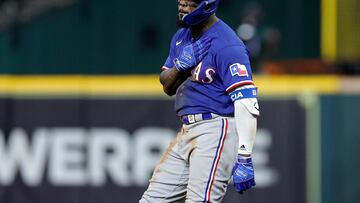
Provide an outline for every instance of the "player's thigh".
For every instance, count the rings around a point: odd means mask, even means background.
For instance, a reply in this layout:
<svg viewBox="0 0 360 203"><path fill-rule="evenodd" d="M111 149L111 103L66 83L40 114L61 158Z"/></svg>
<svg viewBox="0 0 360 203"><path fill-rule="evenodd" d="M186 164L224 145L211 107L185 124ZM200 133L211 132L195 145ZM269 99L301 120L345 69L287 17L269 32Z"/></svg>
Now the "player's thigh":
<svg viewBox="0 0 360 203"><path fill-rule="evenodd" d="M177 152L176 139L170 145L163 155L159 163L155 168L149 185L147 189L143 195L140 202L149 202L153 203L168 202L181 202L185 198L186 194L186 190L188 179L189 173L189 169L188 165L185 160L180 157Z"/></svg>
<svg viewBox="0 0 360 203"><path fill-rule="evenodd" d="M237 152L237 137L233 123L231 119L222 119L218 122L207 128L212 129L212 131L202 136L199 139L197 143L199 143L191 155L190 162L190 170L186 201L189 202L221 202L226 192L227 186L231 177L231 174Z"/></svg>

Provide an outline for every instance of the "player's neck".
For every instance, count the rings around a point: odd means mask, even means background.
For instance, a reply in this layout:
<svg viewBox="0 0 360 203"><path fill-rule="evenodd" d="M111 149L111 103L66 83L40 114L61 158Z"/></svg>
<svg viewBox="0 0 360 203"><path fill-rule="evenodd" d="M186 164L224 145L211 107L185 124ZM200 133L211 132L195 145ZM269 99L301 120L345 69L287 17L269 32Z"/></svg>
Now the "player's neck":
<svg viewBox="0 0 360 203"><path fill-rule="evenodd" d="M196 26L190 28L192 33L192 37L195 39L196 39L200 36L210 28L217 22L220 20L214 15L211 15L207 20L200 24Z"/></svg>

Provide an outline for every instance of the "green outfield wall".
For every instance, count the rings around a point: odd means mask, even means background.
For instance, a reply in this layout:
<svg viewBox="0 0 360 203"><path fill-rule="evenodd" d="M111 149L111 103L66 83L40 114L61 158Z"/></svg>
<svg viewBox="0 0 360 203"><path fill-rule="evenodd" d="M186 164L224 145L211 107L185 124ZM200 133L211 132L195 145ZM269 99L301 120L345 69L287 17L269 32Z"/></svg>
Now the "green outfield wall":
<svg viewBox="0 0 360 203"><path fill-rule="evenodd" d="M337 202L352 203L360 202L360 184L358 180L360 180L360 160L359 156L360 152L360 133L359 122L360 109L358 106L360 103L360 95L346 95L333 95L323 96L321 99L321 127L322 169L322 195L324 203L333 203Z"/></svg>
<svg viewBox="0 0 360 203"><path fill-rule="evenodd" d="M130 1L109 0L105 1L97 0L82 0L69 7L55 10L37 17L28 22L16 24L4 31L0 32L0 73L20 74L122 74L157 73L167 57L170 40L177 28L175 24L177 8L175 0L167 1L148 1L144 0ZM314 1L310 0L279 0L275 1L259 0L258 2L262 4L263 12L258 30L262 30L268 27L272 27L279 30L281 36L279 53L272 56L272 58L319 58L320 16L320 4L319 0ZM240 25L244 7L249 1L228 0L221 3L218 14L220 18L224 19L234 30Z"/></svg>

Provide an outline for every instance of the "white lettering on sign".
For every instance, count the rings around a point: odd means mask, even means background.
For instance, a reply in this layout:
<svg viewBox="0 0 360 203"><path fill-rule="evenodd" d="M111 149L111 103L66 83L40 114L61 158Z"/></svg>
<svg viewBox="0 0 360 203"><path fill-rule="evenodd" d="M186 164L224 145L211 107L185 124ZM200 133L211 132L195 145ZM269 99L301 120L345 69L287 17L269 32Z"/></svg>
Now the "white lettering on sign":
<svg viewBox="0 0 360 203"><path fill-rule="evenodd" d="M110 181L116 185L123 186L146 186L155 166L177 132L168 128L154 127L145 127L134 131L132 135L124 129L118 128L37 128L30 134L21 128L12 128L7 137L0 129L0 186L11 186L18 175L25 185L32 187L39 186L46 180L53 186L89 186L100 187ZM279 177L277 172L269 166L269 150L271 146L271 134L265 130L259 129L254 149L254 162L256 174L257 187L267 187L276 183Z"/></svg>
<svg viewBox="0 0 360 203"><path fill-rule="evenodd" d="M48 142L46 133L41 130L36 130L34 135L32 139L32 144L29 143L29 139L25 131L20 128L15 128L10 132L7 147L6 146L3 132L0 129L0 185L9 186L14 182L17 172L19 172L25 184L29 186L36 186L40 184L42 180L44 172L46 160L48 155Z"/></svg>
<svg viewBox="0 0 360 203"><path fill-rule="evenodd" d="M271 132L265 129L258 129L257 131L256 140L254 146L253 160L254 162L255 177L257 185L258 188L269 187L275 185L279 180L280 176L278 171L270 166L270 157L269 150L271 149L272 143L272 137Z"/></svg>
<svg viewBox="0 0 360 203"><path fill-rule="evenodd" d="M129 146L130 141L130 134L126 131L121 129L115 128L94 128L89 131L89 135L88 158L88 172L90 184L94 186L101 186L105 184L107 180L107 173L114 183L118 185L130 185L130 177L128 168L129 162L133 159L130 152L131 146Z"/></svg>
<svg viewBox="0 0 360 203"><path fill-rule="evenodd" d="M132 137L126 130L118 128L93 128L89 129L81 128L38 128L30 135L20 128L12 129L6 141L4 133L0 129L0 185L9 186L13 184L18 173L25 184L29 186L38 186L43 182L46 167L48 176L47 179L50 184L56 186L82 186L86 185L101 186L105 184L110 179L115 185L124 186L138 185L143 186L147 184L153 169L170 142L176 135L176 131L166 128L149 127L138 129Z"/></svg>

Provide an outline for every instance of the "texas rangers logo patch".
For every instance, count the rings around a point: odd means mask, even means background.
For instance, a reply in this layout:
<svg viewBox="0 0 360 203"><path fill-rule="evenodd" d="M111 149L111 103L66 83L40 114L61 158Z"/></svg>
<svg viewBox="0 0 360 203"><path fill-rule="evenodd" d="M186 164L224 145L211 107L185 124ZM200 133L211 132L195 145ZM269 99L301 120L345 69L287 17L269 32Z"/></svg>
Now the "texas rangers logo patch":
<svg viewBox="0 0 360 203"><path fill-rule="evenodd" d="M233 76L237 75L240 76L248 76L248 72L245 65L239 63L235 63L235 64L230 65L230 69L232 77Z"/></svg>

